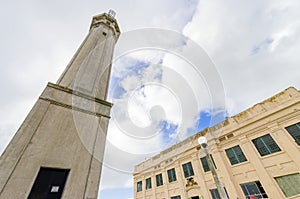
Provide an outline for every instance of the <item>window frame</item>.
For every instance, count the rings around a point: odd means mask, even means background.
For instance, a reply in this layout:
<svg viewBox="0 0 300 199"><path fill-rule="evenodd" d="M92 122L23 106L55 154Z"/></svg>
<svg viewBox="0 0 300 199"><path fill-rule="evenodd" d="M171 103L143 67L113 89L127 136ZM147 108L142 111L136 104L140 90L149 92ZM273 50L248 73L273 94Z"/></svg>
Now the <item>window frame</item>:
<svg viewBox="0 0 300 199"><path fill-rule="evenodd" d="M169 169L167 170L168 180L169 183L176 181L177 181L176 171L175 168L171 168L173 169ZM173 174L175 175L172 175Z"/></svg>
<svg viewBox="0 0 300 199"><path fill-rule="evenodd" d="M163 178L162 173L158 174L156 176L156 186L158 187L163 185ZM158 177L159 176L161 177Z"/></svg>
<svg viewBox="0 0 300 199"><path fill-rule="evenodd" d="M186 164L182 164L183 174L184 172L184 177L187 178L193 176L194 176L194 172L191 160L190 162L184 163Z"/></svg>
<svg viewBox="0 0 300 199"><path fill-rule="evenodd" d="M143 190L142 187L142 181L138 181L137 184L137 192L141 192ZM139 187L139 185L140 185L140 186Z"/></svg>
<svg viewBox="0 0 300 199"><path fill-rule="evenodd" d="M256 149L260 155L262 157L276 153L282 151L278 144L277 143L269 133L264 135L263 135L259 137L255 138L251 140ZM266 140L267 139L269 140Z"/></svg>
<svg viewBox="0 0 300 199"><path fill-rule="evenodd" d="M290 174L281 176L275 177L274 178L284 195L289 198L289 197L293 197L300 194L299 185L300 187L300 173L294 173ZM290 177L295 175L296 179L289 179L288 178L289 182L283 182L286 184L281 184L281 183L279 179L281 179ZM298 193L288 193L289 189L291 191L295 191ZM285 185L288 184L287 186ZM294 190L291 190L292 189ZM293 195L290 195L291 194Z"/></svg>
<svg viewBox="0 0 300 199"><path fill-rule="evenodd" d="M221 199L221 198L217 189L218 188L213 188L215 189L209 189L210 193L212 197L212 199ZM229 198L226 188L224 187L225 192L227 196L227 198Z"/></svg>
<svg viewBox="0 0 300 199"><path fill-rule="evenodd" d="M210 193L212 197L212 199L221 199L221 198L218 192L217 188L213 189L209 189Z"/></svg>
<svg viewBox="0 0 300 199"><path fill-rule="evenodd" d="M293 124L286 127L285 128L285 129L288 133L293 139L298 146L300 146L300 122ZM296 127L299 130L297 131L293 131L293 129L292 129L295 125Z"/></svg>
<svg viewBox="0 0 300 199"><path fill-rule="evenodd" d="M152 184L151 177L150 177L145 180L146 182L145 189L148 190L152 188Z"/></svg>
<svg viewBox="0 0 300 199"><path fill-rule="evenodd" d="M225 152L228 159L232 166L233 165L234 165L242 163L248 161L242 149L239 145L237 145L230 148L226 149L225 148ZM229 156L230 150L234 156L230 158ZM242 156L245 159L241 159L238 157ZM232 159L233 158L235 159Z"/></svg>
<svg viewBox="0 0 300 199"><path fill-rule="evenodd" d="M249 182L241 184L240 185L240 186L242 190L242 192L243 192L246 199L251 199L251 196L259 196L263 198L268 198L268 196L266 192L260 182L261 181L251 181L253 182ZM258 192L257 191L260 193L250 193L249 190L253 191L254 190L252 189L255 188L257 189L255 190L254 191ZM248 192L247 196L245 192L246 191ZM250 187L245 187L248 186Z"/></svg>
<svg viewBox="0 0 300 199"><path fill-rule="evenodd" d="M201 164L204 172L208 172L211 171L211 170L208 163L206 156L205 156L201 158L200 157ZM215 168L216 170L217 168L215 162L213 158L212 154L210 154L211 159L213 163L213 165Z"/></svg>

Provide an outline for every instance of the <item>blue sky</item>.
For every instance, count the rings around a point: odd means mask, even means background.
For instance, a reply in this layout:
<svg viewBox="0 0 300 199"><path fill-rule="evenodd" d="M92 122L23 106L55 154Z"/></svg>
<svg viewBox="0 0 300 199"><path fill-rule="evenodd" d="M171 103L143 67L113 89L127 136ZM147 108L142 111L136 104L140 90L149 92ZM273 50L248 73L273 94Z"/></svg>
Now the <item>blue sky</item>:
<svg viewBox="0 0 300 199"><path fill-rule="evenodd" d="M125 53L126 55L114 61L110 86L111 92L110 99L115 105L112 114L101 182L99 198L104 199L116 198L121 199L133 198L133 189L132 178L133 166L165 148L213 123L223 120L226 115L234 115L290 86L300 88L299 52L300 48L300 4L297 0L277 1L246 1L230 0L226 1L194 0L139 1L135 0L116 1L79 1L75 3L69 0L47 2L30 0L22 2L13 0L2 3L0 10L1 34L0 40L1 44L0 49L1 62L0 71L1 104L0 113L0 152L2 152L28 113L48 82L56 82L88 32L92 16L114 9L122 34L115 50L135 42L127 43L130 34L143 32L142 43L146 46L152 43L144 28L156 28L162 30L174 31L189 38L179 40L175 38L157 39L162 46L170 45L166 50L157 48L136 50ZM194 54L195 44L206 52L201 54ZM214 87L214 79L222 83L222 91L218 90L220 86ZM205 70L208 65L213 66L214 73L210 73ZM198 66L193 66L189 60L198 60ZM120 131L119 126L125 128L127 132ZM152 146L145 149L145 143ZM121 165L118 159L124 160ZM134 127L135 131L128 131ZM118 135L119 139L111 135ZM129 114L119 115L125 112Z"/></svg>
<svg viewBox="0 0 300 199"><path fill-rule="evenodd" d="M117 189L106 189L100 192L99 197L100 198L124 198L124 196L128 198L132 197L133 199L133 192L132 188L118 188L120 189L115 190Z"/></svg>

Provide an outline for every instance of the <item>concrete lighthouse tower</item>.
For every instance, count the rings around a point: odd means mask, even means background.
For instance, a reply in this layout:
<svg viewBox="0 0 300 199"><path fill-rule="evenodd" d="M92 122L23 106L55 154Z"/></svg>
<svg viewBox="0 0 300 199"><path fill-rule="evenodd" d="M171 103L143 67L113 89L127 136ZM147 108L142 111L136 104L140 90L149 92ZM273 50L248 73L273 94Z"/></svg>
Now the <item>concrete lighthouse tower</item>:
<svg viewBox="0 0 300 199"><path fill-rule="evenodd" d="M111 68L112 57L115 44L120 34L119 28L114 16L114 11L93 17L89 32L87 36L56 84L49 83L20 127L0 158L0 199L76 199L95 199L97 196L107 129L112 104L106 101Z"/></svg>

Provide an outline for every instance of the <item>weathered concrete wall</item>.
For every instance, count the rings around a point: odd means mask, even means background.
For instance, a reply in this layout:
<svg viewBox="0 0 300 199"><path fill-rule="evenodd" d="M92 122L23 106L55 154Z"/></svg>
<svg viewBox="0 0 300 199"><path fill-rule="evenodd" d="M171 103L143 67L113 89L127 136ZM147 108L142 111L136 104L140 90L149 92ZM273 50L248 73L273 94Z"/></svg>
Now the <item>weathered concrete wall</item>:
<svg viewBox="0 0 300 199"><path fill-rule="evenodd" d="M106 14L94 16L89 34L56 84L49 83L0 158L0 199L22 199L27 198L29 194L41 167L66 169L70 170L64 189L62 197L66 199L83 198L96 199L98 192L107 130L112 104L106 101L113 52L115 44L120 34L118 26L115 19Z"/></svg>

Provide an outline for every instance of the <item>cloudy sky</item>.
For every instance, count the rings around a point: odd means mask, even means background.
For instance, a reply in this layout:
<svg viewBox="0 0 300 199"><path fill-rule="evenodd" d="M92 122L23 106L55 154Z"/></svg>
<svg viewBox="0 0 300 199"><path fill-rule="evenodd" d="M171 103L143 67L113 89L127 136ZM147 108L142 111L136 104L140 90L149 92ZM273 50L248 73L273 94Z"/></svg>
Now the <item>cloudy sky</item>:
<svg viewBox="0 0 300 199"><path fill-rule="evenodd" d="M30 110L48 82L56 82L59 77L88 32L92 16L114 9L122 34L117 44L111 79L109 100L114 103L109 131L99 198L104 199L116 198L121 199L133 198L132 172L135 165L163 149L220 120L225 116L232 116L261 101L291 86L300 89L300 54L300 4L297 0L275 1L245 1L231 0L223 1L201 0L165 0L141 1L133 0L115 1L73 1L67 0L39 1L35 0L21 1L12 0L2 2L0 8L1 35L0 40L0 54L1 58L0 73L1 88L0 109L0 152L2 152Z"/></svg>

